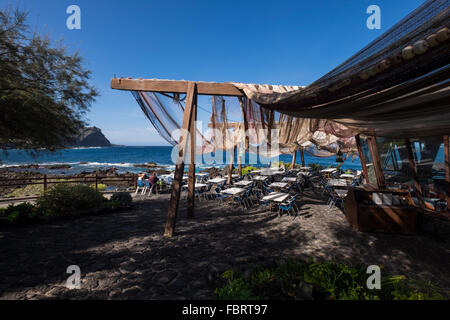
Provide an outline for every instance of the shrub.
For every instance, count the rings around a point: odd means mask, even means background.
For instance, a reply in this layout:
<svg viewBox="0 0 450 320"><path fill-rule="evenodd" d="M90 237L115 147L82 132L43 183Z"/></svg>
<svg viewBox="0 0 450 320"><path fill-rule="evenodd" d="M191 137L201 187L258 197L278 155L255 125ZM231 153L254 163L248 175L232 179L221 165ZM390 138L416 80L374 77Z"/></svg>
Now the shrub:
<svg viewBox="0 0 450 320"><path fill-rule="evenodd" d="M443 299L442 289L435 286L429 281L423 279L419 281L408 279L403 276L386 276L381 278L381 290L369 290L366 286L367 277L366 270L362 265L353 266L342 262L316 262L312 261L308 263L289 260L287 262L264 268L260 267L253 270L244 276L231 270L226 271L222 276L225 282L213 292L221 299L318 299L361 300L410 300ZM305 290L309 286L310 290Z"/></svg>
<svg viewBox="0 0 450 320"><path fill-rule="evenodd" d="M82 214L91 211L97 211L101 209L103 203L107 201L99 192L86 185L76 184L58 184L53 187L45 194L39 197L36 203L41 209L45 211L49 210L58 216Z"/></svg>
<svg viewBox="0 0 450 320"><path fill-rule="evenodd" d="M97 190L100 191L105 191L107 187L107 185L105 184L99 184L101 183L97 184ZM90 187L94 189L95 189L95 184L91 184Z"/></svg>
<svg viewBox="0 0 450 320"><path fill-rule="evenodd" d="M117 192L119 193L114 193L111 197L111 202L116 203L118 207L123 208L128 208L132 206L132 198L130 194L131 193L123 192Z"/></svg>
<svg viewBox="0 0 450 320"><path fill-rule="evenodd" d="M256 167L252 166L247 166L243 168L242 171L242 175L246 175L252 171L257 169Z"/></svg>

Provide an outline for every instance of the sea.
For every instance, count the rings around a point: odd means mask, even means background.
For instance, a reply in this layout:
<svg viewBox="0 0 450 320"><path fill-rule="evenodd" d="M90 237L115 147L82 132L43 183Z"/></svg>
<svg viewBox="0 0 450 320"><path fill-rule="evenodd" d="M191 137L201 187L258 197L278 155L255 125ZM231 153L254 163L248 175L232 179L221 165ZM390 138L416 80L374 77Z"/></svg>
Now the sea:
<svg viewBox="0 0 450 320"><path fill-rule="evenodd" d="M30 171L38 171L42 173L65 174L69 175L84 172L92 172L98 170L102 170L116 168L118 173L136 173L149 170L138 165L152 162L165 167L169 171L174 170L175 166L172 157L173 148L169 146L114 146L112 147L102 147L80 148L65 149L54 152L44 151L39 151L36 153L29 153L22 150L11 149L6 152L0 152L0 168L8 168L8 170L25 170L17 168L21 166L35 164L45 166L44 168L34 169L26 169ZM196 170L200 171L206 168L213 167L221 168L225 166L225 157L230 155L223 155L223 161L212 162L215 155L207 154L209 155L198 155L196 159ZM281 161L290 163L292 160L292 155L280 155L278 159L274 158L269 159L256 157L253 155L246 154L246 164L251 158L251 165L258 167L266 167L270 162ZM305 154L305 161L306 165L316 163L326 167L338 165L335 157L325 158L317 158ZM343 169L361 169L359 158L356 158L352 161L349 157L342 166ZM62 165L60 164L69 165L71 168L51 169L45 167L51 166ZM297 155L297 163L301 164L300 155Z"/></svg>

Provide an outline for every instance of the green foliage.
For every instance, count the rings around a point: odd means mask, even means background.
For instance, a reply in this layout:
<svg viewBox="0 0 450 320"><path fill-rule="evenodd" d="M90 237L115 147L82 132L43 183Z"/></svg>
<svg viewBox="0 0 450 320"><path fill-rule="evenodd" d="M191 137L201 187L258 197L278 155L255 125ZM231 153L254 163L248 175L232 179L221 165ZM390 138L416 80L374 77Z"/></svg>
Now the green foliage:
<svg viewBox="0 0 450 320"><path fill-rule="evenodd" d="M247 166L243 168L242 171L242 175L245 175L253 171L254 170L258 169L257 168L253 166Z"/></svg>
<svg viewBox="0 0 450 320"><path fill-rule="evenodd" d="M18 197L33 196L42 194L44 189L43 185L39 185L37 184L35 185L27 185L27 186L15 189L14 191L6 195L5 197Z"/></svg>
<svg viewBox="0 0 450 320"><path fill-rule="evenodd" d="M99 192L86 185L78 184L57 184L48 190L47 193L39 197L37 201L38 206L45 210L49 210L59 216L72 214L74 215L96 210L96 208L101 208L102 205L106 200Z"/></svg>
<svg viewBox="0 0 450 320"><path fill-rule="evenodd" d="M82 58L77 54L68 54L64 46L60 43L53 45L47 36L39 35L26 24L26 13L6 8L0 10L0 146L9 145L29 150L36 150L43 148L50 150L54 150L71 142L73 136L77 134L83 125L83 116L97 95L96 89L89 84L90 72L82 66Z"/></svg>
<svg viewBox="0 0 450 320"><path fill-rule="evenodd" d="M117 192L119 193L115 193L112 195L110 200L114 203L117 204L118 207L123 208L130 208L132 205L132 198L130 194L131 193L125 192Z"/></svg>
<svg viewBox="0 0 450 320"><path fill-rule="evenodd" d="M105 191L107 187L107 185L105 184L99 184L101 183L97 184L97 190L100 191ZM94 189L95 189L95 184L91 184L90 187Z"/></svg>
<svg viewBox="0 0 450 320"><path fill-rule="evenodd" d="M228 270L223 273L222 278L228 281L222 288L216 288L215 293L221 300L256 300L259 298L252 296L251 291L247 282L243 278L239 277L235 278L233 270Z"/></svg>
<svg viewBox="0 0 450 320"><path fill-rule="evenodd" d="M368 275L364 266L360 265L353 266L349 264L335 261L327 262L317 262L311 261L307 263L291 260L284 262L269 268L256 268L245 276L230 270L223 273L222 277L225 281L224 285L214 290L219 299L301 299L305 298L299 290L300 285L312 285L312 299L366 300L410 300L443 299L442 289L438 288L429 281L423 279L419 281L408 280L403 276L390 276L382 277L381 290L369 290L366 285Z"/></svg>
<svg viewBox="0 0 450 320"><path fill-rule="evenodd" d="M50 188L46 194L40 196L37 200L35 205L28 203L24 203L17 205L10 205L6 208L0 208L0 226L15 226L36 223L43 223L62 218L82 216L83 215L114 211L120 208L131 208L132 200L130 193L115 193L110 200L105 199L100 193L89 186L78 184L56 184Z"/></svg>

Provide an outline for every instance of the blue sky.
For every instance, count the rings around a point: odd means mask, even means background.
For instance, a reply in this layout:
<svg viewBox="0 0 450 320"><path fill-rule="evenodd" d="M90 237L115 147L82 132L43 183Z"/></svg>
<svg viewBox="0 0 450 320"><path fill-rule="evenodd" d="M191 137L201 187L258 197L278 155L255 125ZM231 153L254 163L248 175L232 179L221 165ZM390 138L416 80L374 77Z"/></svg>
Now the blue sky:
<svg viewBox="0 0 450 320"><path fill-rule="evenodd" d="M140 110L130 92L110 90L110 78L115 76L225 82L230 81L292 85L307 85L337 66L377 37L421 4L424 0L343 0L289 1L257 0L253 1L215 0L204 1L102 0L22 0L18 1L0 0L0 6L15 5L29 12L29 23L35 31L49 34L53 40L63 39L70 51L78 50L85 59L85 65L94 72L92 81L101 94L87 115L89 123L100 128L112 143L130 145L168 145L158 135ZM66 8L74 3L81 8L81 30L67 30L66 25ZM366 27L367 7L373 4L381 7L381 30L370 30Z"/></svg>

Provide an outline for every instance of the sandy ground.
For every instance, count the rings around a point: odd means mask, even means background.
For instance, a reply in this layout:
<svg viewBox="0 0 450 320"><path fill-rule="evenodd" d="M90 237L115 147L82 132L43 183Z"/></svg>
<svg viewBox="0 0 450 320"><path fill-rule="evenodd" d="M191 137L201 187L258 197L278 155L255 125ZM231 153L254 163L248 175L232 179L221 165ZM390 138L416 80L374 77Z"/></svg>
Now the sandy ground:
<svg viewBox="0 0 450 320"><path fill-rule="evenodd" d="M149 199L135 202L135 209L131 211L90 217L48 225L29 226L13 230L0 232L0 299L214 299L215 282L221 272L231 268L244 270L258 265L289 258L313 258L326 260L335 259L358 263L382 265L388 271L409 276L423 276L431 279L444 288L450 288L450 241L448 237L425 235L412 236L360 233L350 227L341 211L337 209L328 210L323 199L311 193L301 198L298 204L302 212L298 217L282 216L256 208L246 211L226 205L221 206L215 201L204 201L197 204L195 219L186 219L186 203L184 199L180 202L176 236L169 239L163 237L169 195L156 195ZM69 265L78 265L81 270L81 289L70 290L65 287L68 276L66 270Z"/></svg>

